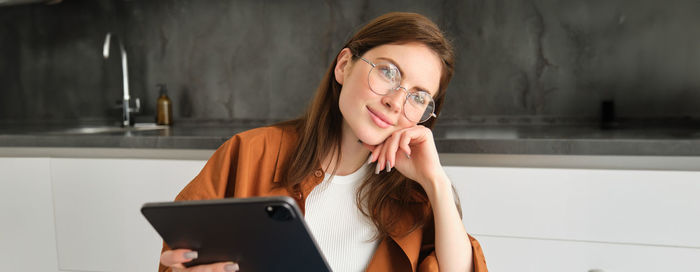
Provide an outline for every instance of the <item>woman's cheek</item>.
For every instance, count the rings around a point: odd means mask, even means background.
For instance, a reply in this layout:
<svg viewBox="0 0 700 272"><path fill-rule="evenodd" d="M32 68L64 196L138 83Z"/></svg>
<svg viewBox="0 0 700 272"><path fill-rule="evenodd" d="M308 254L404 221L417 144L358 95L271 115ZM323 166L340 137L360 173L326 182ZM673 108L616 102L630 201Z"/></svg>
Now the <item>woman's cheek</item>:
<svg viewBox="0 0 700 272"><path fill-rule="evenodd" d="M397 127L400 127L396 130L399 130L412 127L417 125L417 123L411 122L404 118L400 118L400 119L399 123Z"/></svg>

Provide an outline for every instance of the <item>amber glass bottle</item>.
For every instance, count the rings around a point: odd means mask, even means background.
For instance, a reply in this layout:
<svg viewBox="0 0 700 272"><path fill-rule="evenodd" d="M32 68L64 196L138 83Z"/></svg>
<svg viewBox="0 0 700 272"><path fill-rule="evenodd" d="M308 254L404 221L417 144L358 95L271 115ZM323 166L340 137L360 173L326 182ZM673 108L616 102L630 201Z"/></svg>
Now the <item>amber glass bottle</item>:
<svg viewBox="0 0 700 272"><path fill-rule="evenodd" d="M172 125L172 103L170 99L167 95L167 90L165 84L159 84L157 85L160 89L160 95L157 101L157 110L156 123L159 125Z"/></svg>

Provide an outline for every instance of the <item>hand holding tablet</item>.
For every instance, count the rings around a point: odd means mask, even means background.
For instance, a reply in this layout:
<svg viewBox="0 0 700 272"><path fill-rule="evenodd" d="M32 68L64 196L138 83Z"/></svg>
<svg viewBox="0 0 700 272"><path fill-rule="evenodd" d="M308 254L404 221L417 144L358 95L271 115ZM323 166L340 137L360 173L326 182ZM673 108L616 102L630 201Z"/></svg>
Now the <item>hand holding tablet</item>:
<svg viewBox="0 0 700 272"><path fill-rule="evenodd" d="M317 246L303 219L303 217L294 200L288 197L261 197L257 198L228 199L147 203L140 210L170 248L175 250L164 252L161 261L164 265L183 268L198 265L210 265L214 271L235 271L236 265L245 271L331 271L321 252ZM185 253L196 250L196 258L186 258Z"/></svg>
<svg viewBox="0 0 700 272"><path fill-rule="evenodd" d="M188 249L178 249L174 250L166 250L161 254L160 263L166 266L172 268L173 272L187 271L187 268L183 264L191 261L196 258L198 254L196 251L192 251ZM194 266L189 268L198 269L197 271L227 272L234 272L239 270L239 267L237 263L229 262L220 262L211 264Z"/></svg>

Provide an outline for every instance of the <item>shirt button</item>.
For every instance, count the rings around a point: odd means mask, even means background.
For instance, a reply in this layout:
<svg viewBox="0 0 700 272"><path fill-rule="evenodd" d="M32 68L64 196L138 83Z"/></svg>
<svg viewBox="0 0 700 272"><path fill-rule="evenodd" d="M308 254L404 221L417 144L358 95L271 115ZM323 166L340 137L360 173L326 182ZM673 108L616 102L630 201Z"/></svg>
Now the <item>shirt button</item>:
<svg viewBox="0 0 700 272"><path fill-rule="evenodd" d="M323 172L320 170L316 170L314 173L315 176L319 178L323 175Z"/></svg>

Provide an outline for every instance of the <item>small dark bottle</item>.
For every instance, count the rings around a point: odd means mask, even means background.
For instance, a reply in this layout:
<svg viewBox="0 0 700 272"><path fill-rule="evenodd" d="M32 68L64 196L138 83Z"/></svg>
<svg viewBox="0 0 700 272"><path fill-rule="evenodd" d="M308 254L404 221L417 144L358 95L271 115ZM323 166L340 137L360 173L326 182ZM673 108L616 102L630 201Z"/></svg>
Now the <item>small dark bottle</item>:
<svg viewBox="0 0 700 272"><path fill-rule="evenodd" d="M159 125L172 125L172 103L170 99L167 95L167 90L165 84L159 84L157 85L160 89L160 95L157 101L157 108L156 123Z"/></svg>

